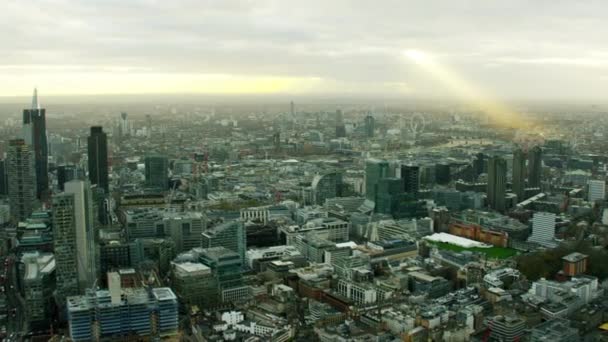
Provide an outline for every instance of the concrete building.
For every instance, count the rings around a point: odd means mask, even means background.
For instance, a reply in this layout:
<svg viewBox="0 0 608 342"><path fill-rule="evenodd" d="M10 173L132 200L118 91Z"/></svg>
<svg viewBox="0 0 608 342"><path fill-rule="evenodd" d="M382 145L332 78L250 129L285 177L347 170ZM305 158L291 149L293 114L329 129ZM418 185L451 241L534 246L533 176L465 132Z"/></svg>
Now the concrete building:
<svg viewBox="0 0 608 342"><path fill-rule="evenodd" d="M570 277L575 276L586 273L588 265L588 261L589 257L581 253L575 252L562 257L563 267L563 271L565 275Z"/></svg>
<svg viewBox="0 0 608 342"><path fill-rule="evenodd" d="M533 328L531 331L530 342L576 342L580 340L578 332L578 329L572 327L569 321L560 319L547 321Z"/></svg>
<svg viewBox="0 0 608 342"><path fill-rule="evenodd" d="M500 315L489 318L486 322L486 328L489 333L489 341L518 341L523 337L526 327L526 321L520 317L512 316L504 316Z"/></svg>
<svg viewBox="0 0 608 342"><path fill-rule="evenodd" d="M236 302L248 299L251 295L251 288L244 284L242 273L242 260L238 254L224 247L202 248L200 258L201 262L212 270L218 286L219 298L222 302Z"/></svg>
<svg viewBox="0 0 608 342"><path fill-rule="evenodd" d="M540 212L535 212L531 221L532 221L532 234L528 240L542 245L552 244L555 237L556 216L554 213Z"/></svg>
<svg viewBox="0 0 608 342"><path fill-rule="evenodd" d="M206 218L201 212L182 212L178 213L166 213L163 219L165 227L165 235L174 241L175 248L175 252L180 253L201 246L202 240L202 234L206 229Z"/></svg>
<svg viewBox="0 0 608 342"><path fill-rule="evenodd" d="M172 286L175 290L176 294L182 303L189 305L196 305L200 308L206 308L217 304L218 300L218 287L217 280L212 271L211 268L201 263L186 262L182 263L173 263Z"/></svg>
<svg viewBox="0 0 608 342"><path fill-rule="evenodd" d="M517 197L517 202L522 202L525 198L525 185L526 165L526 161L525 154L522 149L519 148L514 151L513 155L512 178L512 187L513 193L515 193Z"/></svg>
<svg viewBox="0 0 608 342"><path fill-rule="evenodd" d="M74 201L74 219L77 256L77 270L79 286L81 290L92 286L98 276L98 267L99 263L98 256L98 247L96 241L95 224L96 216L93 210L93 201L91 187L89 181L73 180L65 183L65 194L69 194L73 195Z"/></svg>
<svg viewBox="0 0 608 342"><path fill-rule="evenodd" d="M9 141L8 151L6 161L6 167L8 182L8 191L11 220L15 223L26 220L31 214L37 205L36 198L36 183L35 161L34 156L30 148L22 138Z"/></svg>
<svg viewBox="0 0 608 342"><path fill-rule="evenodd" d="M502 212L506 209L505 197L506 191L506 176L507 168L506 161L502 158L494 155L488 162L488 169L487 198L489 207L495 210Z"/></svg>
<svg viewBox="0 0 608 342"><path fill-rule="evenodd" d="M178 331L178 305L177 298L170 288L154 288L150 289L138 288L121 290L120 286L114 286L109 290L87 291L87 295L67 297L67 302L69 333L73 341L96 341L115 340L123 338L136 336L140 338L161 337L176 335Z"/></svg>
<svg viewBox="0 0 608 342"><path fill-rule="evenodd" d="M587 200L590 202L594 202L599 200L603 200L605 199L606 189L606 184L604 180L589 180L587 183L588 191L587 195Z"/></svg>
<svg viewBox="0 0 608 342"><path fill-rule="evenodd" d="M24 271L22 284L27 312L25 316L31 326L40 326L44 327L48 326L48 318L51 314L52 300L53 293L55 289L55 259L52 253L28 252L23 254L21 261L24 266Z"/></svg>
<svg viewBox="0 0 608 342"><path fill-rule="evenodd" d="M169 167L168 162L168 157L161 155L147 155L144 160L145 166L145 178L146 186L156 188L162 191L166 191L169 186L169 180L168 171Z"/></svg>
<svg viewBox="0 0 608 342"><path fill-rule="evenodd" d="M202 242L201 246L204 248L220 247L224 247L238 254L241 259L241 264L245 265L245 257L247 248L246 241L246 232L243 223L239 220L233 220L218 225L209 229L202 234Z"/></svg>

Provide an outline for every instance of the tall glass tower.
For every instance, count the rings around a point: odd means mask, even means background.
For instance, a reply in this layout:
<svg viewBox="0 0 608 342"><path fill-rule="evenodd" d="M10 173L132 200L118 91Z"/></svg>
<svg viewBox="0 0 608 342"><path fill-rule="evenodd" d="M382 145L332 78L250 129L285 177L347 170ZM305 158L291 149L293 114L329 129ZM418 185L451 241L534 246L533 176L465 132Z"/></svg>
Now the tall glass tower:
<svg viewBox="0 0 608 342"><path fill-rule="evenodd" d="M48 189L48 149L46 129L45 109L40 107L37 94L37 89L34 89L32 104L31 109L23 109L23 138L27 144L31 146L35 161L36 183L36 196L40 199L46 196Z"/></svg>
<svg viewBox="0 0 608 342"><path fill-rule="evenodd" d="M102 127L100 126L93 126L90 131L90 135L88 138L88 163L89 179L92 184L96 185L104 190L106 194L109 194L108 165L108 159L107 136Z"/></svg>

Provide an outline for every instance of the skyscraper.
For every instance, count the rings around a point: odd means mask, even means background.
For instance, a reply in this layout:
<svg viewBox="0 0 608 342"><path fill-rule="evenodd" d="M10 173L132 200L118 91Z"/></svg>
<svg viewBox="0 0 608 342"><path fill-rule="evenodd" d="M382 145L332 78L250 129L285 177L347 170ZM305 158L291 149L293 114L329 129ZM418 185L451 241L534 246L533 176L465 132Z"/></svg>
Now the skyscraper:
<svg viewBox="0 0 608 342"><path fill-rule="evenodd" d="M365 132L366 136L371 138L372 137L374 136L375 124L375 120L373 116L369 115L367 115L364 120L364 124Z"/></svg>
<svg viewBox="0 0 608 342"><path fill-rule="evenodd" d="M57 177L58 187L60 191L64 191L64 184L72 180L79 179L84 179L84 171L76 165L71 165L61 165L57 167Z"/></svg>
<svg viewBox="0 0 608 342"><path fill-rule="evenodd" d="M54 250L56 265L56 284L58 299L61 304L67 296L77 295L80 293L78 273L78 258L75 215L75 198L74 194L61 193L53 196L52 206L53 216L53 232Z"/></svg>
<svg viewBox="0 0 608 342"><path fill-rule="evenodd" d="M7 171L6 164L7 166L6 160L0 160L0 195L7 195L8 193L8 182Z"/></svg>
<svg viewBox="0 0 608 342"><path fill-rule="evenodd" d="M513 155L512 178L512 188L513 192L517 195L517 201L520 202L524 200L525 194L525 186L526 158L525 154L522 149L519 148L514 151Z"/></svg>
<svg viewBox="0 0 608 342"><path fill-rule="evenodd" d="M34 92L31 109L23 109L23 138L27 144L31 146L31 149L34 155L36 178L36 194L37 198L42 198L48 191L48 149L46 129L45 109L41 108L38 100L37 89L34 89Z"/></svg>
<svg viewBox="0 0 608 342"><path fill-rule="evenodd" d="M418 193L419 189L420 182L419 177L419 166L415 165L401 165L401 177L403 180L404 188L404 192L416 195Z"/></svg>
<svg viewBox="0 0 608 342"><path fill-rule="evenodd" d="M494 155L488 162L488 172L487 195L488 204L491 208L501 212L505 210L506 175L507 168L506 161L502 158Z"/></svg>
<svg viewBox="0 0 608 342"><path fill-rule="evenodd" d="M383 160L374 159L370 159L366 161L365 178L365 193L366 199L372 201L376 201L376 189L380 179L385 178L389 176L389 165L387 161Z"/></svg>
<svg viewBox="0 0 608 342"><path fill-rule="evenodd" d="M528 160L528 186L533 188L537 188L541 186L542 163L542 150L540 146L535 146L529 151Z"/></svg>
<svg viewBox="0 0 608 342"><path fill-rule="evenodd" d="M92 126L90 135L88 138L88 163L89 179L91 183L96 185L104 190L106 194L109 194L108 167L108 160L107 137L106 133L104 133L101 126Z"/></svg>
<svg viewBox="0 0 608 342"><path fill-rule="evenodd" d="M342 112L339 108L336 112L335 121L335 130L336 138L344 137L346 136L346 132L344 123L343 118L343 114Z"/></svg>
<svg viewBox="0 0 608 342"><path fill-rule="evenodd" d="M145 157L144 164L145 162L145 180L147 186L157 188L165 192L168 188L168 158L163 155L150 155Z"/></svg>
<svg viewBox="0 0 608 342"><path fill-rule="evenodd" d="M81 291L92 286L97 276L97 247L95 237L94 224L96 217L93 207L93 200L91 186L89 181L73 180L65 183L65 194L73 194L74 202L73 206L74 213L76 241L76 245L78 256L77 268L79 287Z"/></svg>
<svg viewBox="0 0 608 342"><path fill-rule="evenodd" d="M10 212L13 222L23 221L29 217L34 210L36 198L36 180L34 157L29 145L22 139L10 140L6 162L6 168L8 176L8 188Z"/></svg>

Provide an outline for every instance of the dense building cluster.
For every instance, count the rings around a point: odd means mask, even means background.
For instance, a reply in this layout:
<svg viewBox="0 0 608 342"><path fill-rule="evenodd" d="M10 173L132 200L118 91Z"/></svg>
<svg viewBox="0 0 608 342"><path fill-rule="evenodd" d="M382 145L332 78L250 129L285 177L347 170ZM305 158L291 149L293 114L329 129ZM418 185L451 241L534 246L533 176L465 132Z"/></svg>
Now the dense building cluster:
<svg viewBox="0 0 608 342"><path fill-rule="evenodd" d="M605 261L608 256L608 210L605 179L608 171L607 141L600 132L608 124L603 117L589 126L556 113L553 120L525 128L507 127L483 120L477 113L463 109L457 114L430 105L424 113L397 106L373 113L356 105L342 105L340 109L326 105L250 106L167 105L85 108L60 107L46 113L35 92L32 107L5 119L0 130L0 219L4 268L0 276L0 323L3 335L64 341L164 340L185 341L582 341L607 339L608 308ZM97 111L97 115L78 117L79 111Z"/></svg>

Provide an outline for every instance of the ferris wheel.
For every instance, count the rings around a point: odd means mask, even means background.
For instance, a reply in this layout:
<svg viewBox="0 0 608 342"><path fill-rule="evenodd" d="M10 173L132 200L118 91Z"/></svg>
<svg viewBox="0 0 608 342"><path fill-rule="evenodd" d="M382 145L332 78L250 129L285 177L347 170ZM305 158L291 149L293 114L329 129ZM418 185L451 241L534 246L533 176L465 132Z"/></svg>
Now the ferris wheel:
<svg viewBox="0 0 608 342"><path fill-rule="evenodd" d="M410 132L415 136L423 132L426 125L426 122L424 118L421 113L414 113L410 118Z"/></svg>

